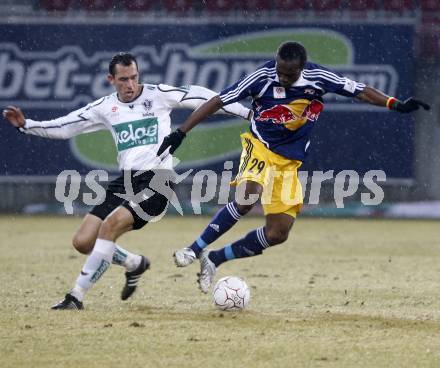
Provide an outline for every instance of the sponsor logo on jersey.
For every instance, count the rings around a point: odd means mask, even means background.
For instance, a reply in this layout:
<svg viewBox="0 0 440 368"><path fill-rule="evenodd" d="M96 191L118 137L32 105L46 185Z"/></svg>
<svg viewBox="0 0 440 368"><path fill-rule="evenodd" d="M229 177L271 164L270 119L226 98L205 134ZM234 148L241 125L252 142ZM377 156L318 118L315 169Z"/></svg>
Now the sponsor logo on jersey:
<svg viewBox="0 0 440 368"><path fill-rule="evenodd" d="M113 127L116 133L117 139L117 148L119 152L128 149L140 146L154 144L158 144L158 123L157 118L149 118L131 122L127 122L115 125Z"/></svg>
<svg viewBox="0 0 440 368"><path fill-rule="evenodd" d="M274 124L283 124L288 130L296 130L309 121L315 122L323 109L323 103L318 100L314 100L310 101L306 99L298 99L300 100L295 100L286 105L279 104L265 110L260 111L258 115L255 119L257 121L266 122L270 122Z"/></svg>
<svg viewBox="0 0 440 368"><path fill-rule="evenodd" d="M284 87L274 87L273 90L273 94L275 99L286 98L286 94L285 89Z"/></svg>

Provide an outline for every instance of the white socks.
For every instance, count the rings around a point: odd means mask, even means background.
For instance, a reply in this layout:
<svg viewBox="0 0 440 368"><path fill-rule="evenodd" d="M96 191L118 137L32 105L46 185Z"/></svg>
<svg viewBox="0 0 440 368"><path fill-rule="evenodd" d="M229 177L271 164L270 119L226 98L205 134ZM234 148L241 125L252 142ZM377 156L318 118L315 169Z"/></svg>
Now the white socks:
<svg viewBox="0 0 440 368"><path fill-rule="evenodd" d="M141 261L141 257L142 256L131 253L120 246L116 244L115 245L115 249L113 254L112 263L115 264L125 267L127 272L131 272L135 270L139 265Z"/></svg>
<svg viewBox="0 0 440 368"><path fill-rule="evenodd" d="M70 293L80 301L82 301L86 292L89 290L92 284L96 283L105 271L107 270L111 263L116 247L114 242L98 238L96 242L93 250L87 259L80 274L77 279L75 286Z"/></svg>

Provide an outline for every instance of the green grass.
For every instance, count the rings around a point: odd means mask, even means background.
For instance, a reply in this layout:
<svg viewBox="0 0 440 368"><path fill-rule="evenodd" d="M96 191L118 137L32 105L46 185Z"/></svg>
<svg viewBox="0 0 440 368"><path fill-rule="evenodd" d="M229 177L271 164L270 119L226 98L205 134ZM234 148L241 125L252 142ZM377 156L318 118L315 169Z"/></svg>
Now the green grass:
<svg viewBox="0 0 440 368"><path fill-rule="evenodd" d="M150 256L153 269L142 279L140 289L129 302L119 301L119 294L123 284L123 269L113 266L85 298L85 311L54 312L47 308L59 300L72 285L85 259L71 248L69 239L81 221L77 217L0 217L1 242L0 247L0 345L1 367L112 367L119 366L152 367L440 367L440 276L438 222L418 221L313 220L299 219L287 243L266 251L266 255L227 263L219 269L218 277L236 275L243 277L251 287L252 296L248 310L238 313L216 312L208 296L201 294L196 287L196 264L184 269L176 269L170 256L174 249L187 244L196 237L209 218L169 217L140 231L130 233L120 239L120 245ZM261 225L262 218L242 219L216 246L232 240Z"/></svg>

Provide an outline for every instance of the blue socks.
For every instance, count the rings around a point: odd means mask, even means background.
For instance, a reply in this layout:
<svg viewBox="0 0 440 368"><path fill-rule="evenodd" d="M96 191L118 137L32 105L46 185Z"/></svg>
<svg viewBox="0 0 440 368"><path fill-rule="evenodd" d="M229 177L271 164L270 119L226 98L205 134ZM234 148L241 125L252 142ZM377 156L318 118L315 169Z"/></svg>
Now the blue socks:
<svg viewBox="0 0 440 368"><path fill-rule="evenodd" d="M209 259L214 263L216 267L225 262L232 259L250 257L262 254L264 249L270 246L267 240L265 233L265 228L261 227L248 233L245 237L236 241L231 244L224 247L218 250L212 251L209 254Z"/></svg>
<svg viewBox="0 0 440 368"><path fill-rule="evenodd" d="M261 227L248 233L245 237L234 242L222 248L209 253L209 257L216 267L225 262L232 259L250 257L262 254L263 250L270 246L265 233L265 227ZM213 242L235 225L238 220L242 217L238 210L236 202L231 202L220 210L216 214L200 236L190 247L198 258L203 249Z"/></svg>
<svg viewBox="0 0 440 368"><path fill-rule="evenodd" d="M205 229L201 235L190 247L198 257L201 252L205 247L213 242L230 229L242 216L239 212L237 207L236 202L231 202L221 209L217 213L213 218L209 224Z"/></svg>

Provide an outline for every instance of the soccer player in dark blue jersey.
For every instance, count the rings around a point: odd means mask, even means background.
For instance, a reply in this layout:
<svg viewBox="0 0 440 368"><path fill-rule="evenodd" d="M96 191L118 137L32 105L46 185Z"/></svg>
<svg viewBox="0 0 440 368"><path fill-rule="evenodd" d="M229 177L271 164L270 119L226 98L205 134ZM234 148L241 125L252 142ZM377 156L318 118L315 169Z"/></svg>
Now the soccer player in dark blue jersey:
<svg viewBox="0 0 440 368"><path fill-rule="evenodd" d="M297 173L299 168L306 157L312 128L323 108L323 94L334 93L403 113L410 113L422 107L427 111L430 107L425 102L410 98L403 102L380 91L337 74L320 65L308 62L305 48L299 42L284 42L279 48L275 59L268 62L254 72L227 88L195 110L178 129L165 138L158 152L158 156L168 149L172 154L182 142L187 132L204 119L225 105L251 97L253 116L251 120L250 131L241 135L243 149L238 174L232 184L237 186L237 192L244 193L243 200L236 200L228 204L216 214L197 240L190 246L174 252L174 259L177 266L183 267L192 263L196 258L200 259L201 269L198 280L201 290L207 294L212 284L217 267L228 260L259 255L265 248L285 242L303 203L302 190ZM266 219L265 226L255 229L242 238L216 251L207 251L206 247L231 228L241 217L249 212L259 198L261 201Z"/></svg>

